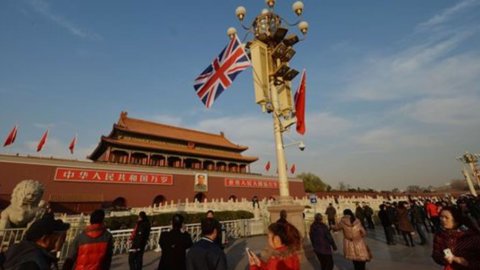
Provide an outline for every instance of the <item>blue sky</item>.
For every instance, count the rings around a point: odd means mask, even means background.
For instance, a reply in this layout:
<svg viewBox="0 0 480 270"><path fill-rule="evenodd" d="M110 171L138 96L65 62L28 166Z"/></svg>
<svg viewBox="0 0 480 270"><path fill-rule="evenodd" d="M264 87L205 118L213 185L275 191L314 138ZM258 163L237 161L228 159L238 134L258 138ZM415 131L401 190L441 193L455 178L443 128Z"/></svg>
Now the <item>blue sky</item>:
<svg viewBox="0 0 480 270"><path fill-rule="evenodd" d="M251 68L240 74L232 86L219 97L211 109L206 110L193 91L193 81L227 43L226 29L231 26L241 29L233 11L241 4L247 8L247 23L264 8L263 1L244 0L172 1L94 1L6 0L0 2L0 134L2 141L15 124L20 125L17 140L13 146L0 152L85 159L98 142L101 135L107 135L122 110L128 111L129 116L217 133L223 130L234 143L251 146L245 154L258 156L260 160L251 167L261 173L266 162L275 160L271 116L262 113L254 101ZM289 135L294 140L304 139L307 148L303 153L292 147L286 149L289 164L295 163L298 172L313 172L335 187L341 181L352 186L371 187L382 189L412 185L442 185L454 178L461 178L461 164L454 159L465 151L480 152L480 0L448 1L444 0L364 1L320 1L306 0L304 18L311 24L307 39L295 46L297 53L291 64L295 69L307 69L307 133L302 138L293 132ZM297 20L291 9L292 1L277 1L276 11L291 22ZM40 155L35 152L35 146L46 128L50 129L49 141ZM66 147L76 132L78 136L77 152L72 157Z"/></svg>

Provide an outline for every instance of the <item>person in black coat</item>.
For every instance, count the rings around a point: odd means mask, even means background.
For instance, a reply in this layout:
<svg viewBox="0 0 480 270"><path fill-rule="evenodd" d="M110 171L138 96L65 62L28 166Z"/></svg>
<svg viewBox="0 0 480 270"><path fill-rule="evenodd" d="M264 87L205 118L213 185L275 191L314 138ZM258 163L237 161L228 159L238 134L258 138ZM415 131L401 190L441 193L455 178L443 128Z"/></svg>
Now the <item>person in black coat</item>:
<svg viewBox="0 0 480 270"><path fill-rule="evenodd" d="M380 206L380 210L378 214L379 219L384 229L385 234L388 246L389 245L395 245L394 232L394 227L392 218L389 215L386 209L386 205L385 204L381 204Z"/></svg>
<svg viewBox="0 0 480 270"><path fill-rule="evenodd" d="M172 230L166 232L162 232L160 238L159 242L162 252L159 265L158 270L186 270L185 258L186 260L186 250L192 246L192 240L190 234L183 229L183 224L184 220L183 216L179 214L175 214L172 218Z"/></svg>
<svg viewBox="0 0 480 270"><path fill-rule="evenodd" d="M223 241L223 237L222 232L223 234L222 224L214 217L214 213L212 210L208 210L206 214L206 218L209 218L213 220L215 228L217 229L217 236L214 241L221 249L224 249Z"/></svg>
<svg viewBox="0 0 480 270"><path fill-rule="evenodd" d="M143 255L147 244L149 239L151 226L145 212L141 211L139 214L138 220L133 232L130 238L131 242L131 246L129 252L129 262L130 270L141 270L143 265Z"/></svg>
<svg viewBox="0 0 480 270"><path fill-rule="evenodd" d="M214 242L217 236L217 230L215 226L215 222L212 218L208 218L201 221L201 228L203 237L191 247L186 256L186 262L187 270L227 270L227 263L226 256L222 249L216 244Z"/></svg>
<svg viewBox="0 0 480 270"><path fill-rule="evenodd" d="M311 225L309 234L313 249L319 260L321 266L321 270L333 270L334 264L333 260L332 251L336 251L337 247L335 242L330 232L329 228L323 221L322 215L318 212L314 217L314 221Z"/></svg>

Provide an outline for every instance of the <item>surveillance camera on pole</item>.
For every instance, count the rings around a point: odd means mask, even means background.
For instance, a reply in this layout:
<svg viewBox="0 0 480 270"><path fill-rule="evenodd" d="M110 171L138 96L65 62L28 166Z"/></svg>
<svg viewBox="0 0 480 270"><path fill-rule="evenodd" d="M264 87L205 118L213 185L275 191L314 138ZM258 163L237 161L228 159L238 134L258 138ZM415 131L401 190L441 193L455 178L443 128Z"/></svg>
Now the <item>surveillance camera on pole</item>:
<svg viewBox="0 0 480 270"><path fill-rule="evenodd" d="M306 146L302 140L299 144L299 146L298 146L301 151L304 151L306 147Z"/></svg>

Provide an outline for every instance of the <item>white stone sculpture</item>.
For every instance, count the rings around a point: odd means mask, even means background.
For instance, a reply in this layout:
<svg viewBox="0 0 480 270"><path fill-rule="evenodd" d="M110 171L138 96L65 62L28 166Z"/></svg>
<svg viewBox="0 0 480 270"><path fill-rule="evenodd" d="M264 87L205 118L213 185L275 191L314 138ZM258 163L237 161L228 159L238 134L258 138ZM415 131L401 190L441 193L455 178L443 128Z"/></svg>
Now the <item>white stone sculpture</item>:
<svg viewBox="0 0 480 270"><path fill-rule="evenodd" d="M2 211L0 218L0 229L15 228L23 228L28 227L29 224L39 218L40 214L44 212L44 207L40 203L44 192L44 188L42 184L35 180L23 180L15 186L12 193L11 204L6 209Z"/></svg>

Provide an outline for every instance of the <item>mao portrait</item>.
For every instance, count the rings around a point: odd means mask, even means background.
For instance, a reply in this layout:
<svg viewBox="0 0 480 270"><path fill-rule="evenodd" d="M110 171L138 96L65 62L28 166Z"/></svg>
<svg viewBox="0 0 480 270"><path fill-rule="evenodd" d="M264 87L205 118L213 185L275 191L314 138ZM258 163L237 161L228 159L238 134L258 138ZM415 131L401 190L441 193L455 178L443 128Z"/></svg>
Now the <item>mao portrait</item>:
<svg viewBox="0 0 480 270"><path fill-rule="evenodd" d="M204 192L208 191L208 179L207 174L201 173L196 173L195 176L194 191L199 192Z"/></svg>

